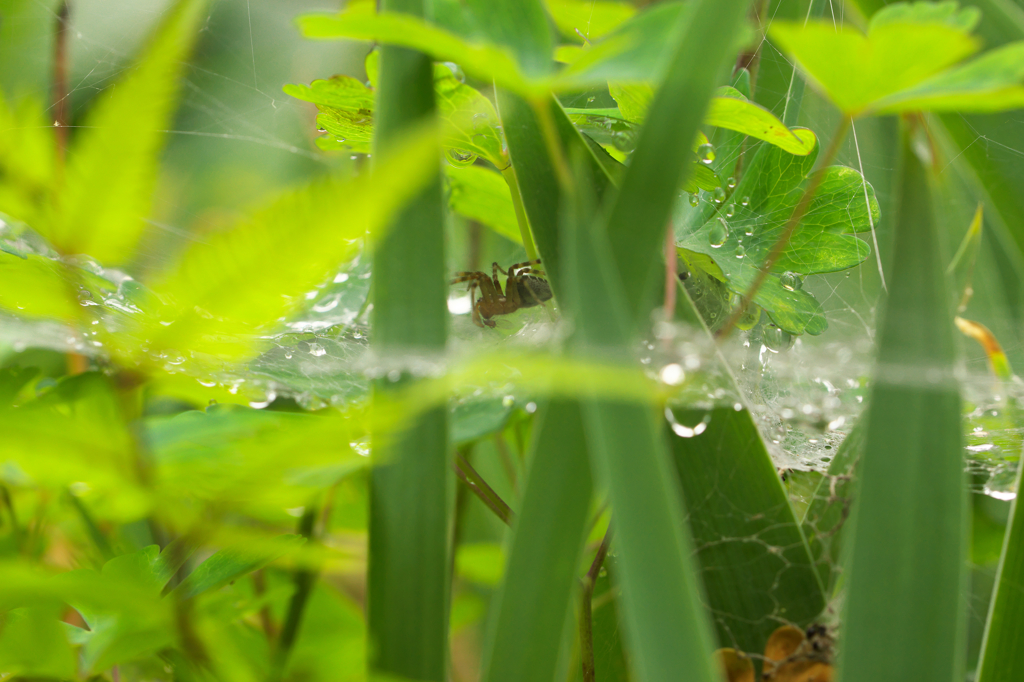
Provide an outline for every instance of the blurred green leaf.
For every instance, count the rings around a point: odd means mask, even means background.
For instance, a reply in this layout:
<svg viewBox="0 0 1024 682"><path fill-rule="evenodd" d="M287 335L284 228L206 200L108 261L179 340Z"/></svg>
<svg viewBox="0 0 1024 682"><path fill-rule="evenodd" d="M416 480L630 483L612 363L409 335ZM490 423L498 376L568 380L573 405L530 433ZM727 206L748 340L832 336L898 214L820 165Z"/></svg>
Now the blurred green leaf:
<svg viewBox="0 0 1024 682"><path fill-rule="evenodd" d="M20 316L52 318L65 321L76 321L82 314L76 300L77 289L70 276L70 271L59 262L32 253L22 258L6 253L0 253L0 307Z"/></svg>
<svg viewBox="0 0 1024 682"><path fill-rule="evenodd" d="M500 174L480 166L470 166L465 168L446 168L446 175L450 185L449 205L452 210L472 220L482 223L513 242L522 243L522 238L510 192L507 184Z"/></svg>
<svg viewBox="0 0 1024 682"><path fill-rule="evenodd" d="M510 50L528 78L548 75L553 68L552 51L553 47L549 20L541 0L463 0L464 5L473 13L476 24L494 43Z"/></svg>
<svg viewBox="0 0 1024 682"><path fill-rule="evenodd" d="M131 256L149 214L152 194L157 177L159 156L167 129L171 127L184 62L195 40L199 24L206 16L206 0L180 0L171 9L135 67L93 107L69 153L65 183L56 193L56 210L51 221L35 226L64 254L86 253L108 264L124 262Z"/></svg>
<svg viewBox="0 0 1024 682"><path fill-rule="evenodd" d="M603 37L636 14L636 10L631 4L605 0L545 0L545 5L551 18L563 37L574 42L595 40Z"/></svg>
<svg viewBox="0 0 1024 682"><path fill-rule="evenodd" d="M474 441L502 430L508 422L514 408L511 404L507 404L502 396L493 398L475 399L471 398L464 402L457 403L453 409L450 420L451 428L451 442L455 444L461 444Z"/></svg>
<svg viewBox="0 0 1024 682"><path fill-rule="evenodd" d="M20 678L74 678L77 667L74 653L59 619L60 614L58 608L37 606L9 610L0 616L0 670Z"/></svg>
<svg viewBox="0 0 1024 682"><path fill-rule="evenodd" d="M297 535L282 535L257 547L235 547L219 550L194 569L170 594L170 598L188 599L223 586L272 562L302 546L307 541L304 537Z"/></svg>
<svg viewBox="0 0 1024 682"><path fill-rule="evenodd" d="M473 544L463 544L458 547L455 557L455 565L456 573L463 578L481 585L496 587L500 584L504 574L505 564L505 552L501 544L493 543L475 543Z"/></svg>
<svg viewBox="0 0 1024 682"><path fill-rule="evenodd" d="M0 213L32 225L40 224L42 214L49 208L48 203L53 183L54 161L56 157L54 136L41 103L33 98L22 98L12 105L0 94ZM4 216L0 214L0 225Z"/></svg>
<svg viewBox="0 0 1024 682"><path fill-rule="evenodd" d="M976 8L957 9L957 3L947 2L937 4L919 2L911 4L899 3L873 14L866 36L846 23L837 30L832 21L816 20L805 24L789 21L773 21L769 31L772 40L808 74L812 83L849 116L928 110L945 111L951 110L988 112L1017 108L1024 104L1024 69L1021 65L1024 44L1012 44L990 52L963 66L951 68L978 49L979 42L969 34L978 17Z"/></svg>
<svg viewBox="0 0 1024 682"><path fill-rule="evenodd" d="M230 405L216 405L203 412L191 411L168 417L149 418L146 422L147 439L151 447L159 489L170 499L193 498L220 503L253 504L257 502L286 506L303 505L313 490L331 485L344 476L367 466L369 460L355 452L350 443L366 436L355 414L316 415L265 411Z"/></svg>
<svg viewBox="0 0 1024 682"><path fill-rule="evenodd" d="M847 587L840 677L848 682L884 679L958 680L964 677L964 604L962 590L966 580L967 516L961 428L961 402L956 370L957 354L947 282L926 168L914 153L910 130L903 130L895 222L897 229L888 300L879 325L878 357L866 420L867 427L851 530L846 538L851 544L843 572ZM922 633L922 637L906 638L906 632Z"/></svg>
<svg viewBox="0 0 1024 682"><path fill-rule="evenodd" d="M738 295L745 293L754 280L792 213L813 166L817 153L796 157L773 146L763 145L750 162L740 183L722 203L705 194L699 207L678 204L682 214L676 229L679 244L689 250L710 256L721 270L727 287ZM790 333L820 334L828 326L819 304L811 295L801 290L801 276L841 270L856 266L868 256L870 250L867 243L850 234L871 229L861 173L846 167L834 166L829 169L805 216L794 232L788 246L774 266L772 273L759 290L753 301L769 313L777 326ZM868 184L871 218L877 222L880 213L873 189ZM798 129L799 133L813 140L813 133Z"/></svg>
<svg viewBox="0 0 1024 682"><path fill-rule="evenodd" d="M354 257L366 235L375 236L393 215L437 171L436 138L433 131L424 131L401 144L401 151L376 166L372 174L351 179L327 178L287 194L233 228L196 243L158 277L152 289L170 305L160 310L152 300L154 312L139 323L141 333L149 335L156 348L239 357L250 355L258 339L253 336L299 306L305 293L331 278L340 264Z"/></svg>

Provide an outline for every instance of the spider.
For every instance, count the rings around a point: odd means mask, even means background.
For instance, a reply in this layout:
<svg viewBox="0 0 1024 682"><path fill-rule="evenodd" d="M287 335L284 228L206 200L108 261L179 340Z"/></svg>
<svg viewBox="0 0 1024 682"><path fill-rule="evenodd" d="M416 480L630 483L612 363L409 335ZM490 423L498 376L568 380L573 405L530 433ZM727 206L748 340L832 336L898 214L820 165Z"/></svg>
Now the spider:
<svg viewBox="0 0 1024 682"><path fill-rule="evenodd" d="M500 267L496 262L492 263L492 273L490 277L482 272L458 272L450 284L470 281L469 289L472 303L473 321L477 326L494 328L496 324L491 318L497 315L511 314L521 308L533 307L551 299L552 293L549 283L541 278L545 273L532 267L542 262L538 259L512 265L506 270ZM503 293L498 274L499 271L508 276ZM475 297L475 290L478 286L481 291L481 297L478 301Z"/></svg>

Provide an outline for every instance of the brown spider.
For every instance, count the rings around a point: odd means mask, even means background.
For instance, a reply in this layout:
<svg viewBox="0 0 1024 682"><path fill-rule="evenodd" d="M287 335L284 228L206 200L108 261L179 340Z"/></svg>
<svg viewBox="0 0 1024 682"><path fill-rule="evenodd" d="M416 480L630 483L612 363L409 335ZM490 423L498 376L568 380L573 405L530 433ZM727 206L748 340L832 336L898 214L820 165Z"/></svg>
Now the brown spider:
<svg viewBox="0 0 1024 682"><path fill-rule="evenodd" d="M450 284L468 281L473 313L472 318L476 326L493 328L497 325L491 318L497 315L511 314L521 308L533 307L551 299L552 293L549 283L537 275L546 275L543 271L530 267L541 263L538 259L512 265L507 271L500 267L496 262L492 263L492 275L489 276L482 272L458 272ZM504 293L498 275L499 270L503 274L508 274ZM479 300L475 299L475 290L479 286L482 295Z"/></svg>

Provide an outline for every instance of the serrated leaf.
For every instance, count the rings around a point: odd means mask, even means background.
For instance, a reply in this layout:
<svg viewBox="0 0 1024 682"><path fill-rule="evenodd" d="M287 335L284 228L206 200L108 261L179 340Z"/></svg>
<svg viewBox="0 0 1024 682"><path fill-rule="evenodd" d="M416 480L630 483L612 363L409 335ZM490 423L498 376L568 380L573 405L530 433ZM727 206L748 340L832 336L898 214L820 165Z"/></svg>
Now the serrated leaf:
<svg viewBox="0 0 1024 682"><path fill-rule="evenodd" d="M990 112L1020 107L1024 102L1024 70L1021 66L1024 45L1012 44L993 51L961 67L951 68L978 49L980 43L968 33L977 21L977 11L971 7L957 12L956 3L915 3L893 5L875 14L866 35L847 24L837 29L831 21L821 20L805 22L774 21L769 30L770 37L810 77L812 84L849 116L931 110Z"/></svg>
<svg viewBox="0 0 1024 682"><path fill-rule="evenodd" d="M449 183L449 205L452 210L472 220L476 220L516 243L522 243L522 238L509 188L502 176L496 172L479 166L470 166L465 168L447 168L446 173Z"/></svg>
<svg viewBox="0 0 1024 682"><path fill-rule="evenodd" d="M711 257L720 268L731 291L741 295L750 287L793 212L815 161L816 151L806 156L795 156L773 146L765 145L757 152L732 195L720 205L707 196L696 209L680 204L682 215L677 227L678 245ZM772 272L753 300L768 312L776 324L787 332L818 334L827 327L819 304L792 279L783 284L781 277L786 272L806 275L842 270L860 264L870 252L867 243L848 233L864 231L870 228L868 212L875 222L879 216L873 189L868 185L869 209L864 200L864 187L861 175L853 169L836 166L828 169L821 191L816 194L805 217L796 228L784 253L774 265ZM813 133L797 128L796 133L813 140Z"/></svg>
<svg viewBox="0 0 1024 682"><path fill-rule="evenodd" d="M65 183L56 197L56 209L52 219L38 227L57 249L65 254L86 253L107 264L123 262L131 256L148 216L157 174L160 152L175 109L183 63L195 40L199 23L205 15L206 0L180 0L171 10L136 66L115 86L102 96L87 117L80 133L69 151Z"/></svg>
<svg viewBox="0 0 1024 682"><path fill-rule="evenodd" d="M318 146L325 149L345 149L358 153L370 153L375 113L375 93L379 54L375 51L369 54L365 62L370 85L347 76L336 76L327 80L316 80L308 86L288 84L283 87L284 92L296 98L316 104L320 112L316 122L330 137L317 139ZM504 168L508 162L497 114L491 102L478 91L464 82L464 77L447 64L434 64L434 81L437 111L442 124L442 145L484 158L499 168Z"/></svg>
<svg viewBox="0 0 1024 682"><path fill-rule="evenodd" d="M402 144L401 151L378 165L370 175L344 180L333 176L286 194L232 229L196 243L154 283L153 290L170 304L161 309L153 302L155 313L138 322L138 333L150 335L155 347L205 352L235 357L251 355L257 340L252 335L299 307L306 292L331 278L339 265L356 255L362 239L379 231L399 208L425 184L436 170L437 156L436 136L433 131L423 131Z"/></svg>

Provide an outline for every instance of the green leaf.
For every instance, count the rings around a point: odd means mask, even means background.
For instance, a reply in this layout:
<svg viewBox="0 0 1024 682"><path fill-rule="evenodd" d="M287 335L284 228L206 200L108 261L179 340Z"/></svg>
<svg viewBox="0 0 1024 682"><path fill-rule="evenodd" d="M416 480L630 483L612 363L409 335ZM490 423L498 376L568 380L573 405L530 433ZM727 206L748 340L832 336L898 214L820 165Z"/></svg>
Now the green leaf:
<svg viewBox="0 0 1024 682"><path fill-rule="evenodd" d="M232 357L251 355L257 339L253 335L299 307L308 291L332 278L338 266L356 255L360 241L366 234L375 235L401 206L422 187L437 168L436 137L429 130L403 142L401 151L376 166L372 174L347 180L330 177L286 194L232 229L193 244L175 264L156 279L152 289L170 304L161 309L152 301L154 312L137 324L157 348L174 349Z"/></svg>
<svg viewBox="0 0 1024 682"><path fill-rule="evenodd" d="M65 254L86 253L108 264L124 262L130 257L145 225L157 176L159 155L175 109L182 67L195 40L199 24L206 16L206 0L180 0L170 11L135 67L114 87L102 96L87 117L69 153L65 183L56 194L56 211L51 222L37 226L57 249Z"/></svg>
<svg viewBox="0 0 1024 682"><path fill-rule="evenodd" d="M867 35L845 25L837 30L832 21L818 20L804 24L788 21L774 21L769 30L772 40L798 64L816 86L848 116L929 110L990 112L1020 107L1024 101L1024 70L1020 67L1023 45L1012 44L993 51L963 66L950 68L978 50L978 41L968 34L979 16L973 7L957 12L956 3L921 3L892 5L872 17Z"/></svg>
<svg viewBox="0 0 1024 682"><path fill-rule="evenodd" d="M316 104L320 112L317 117L317 124L330 136L317 138L316 143L323 149L346 149L356 153L371 153L373 112L375 107L373 90L355 78L339 75L327 80L315 80L309 86L288 84L282 88L285 93L298 99Z"/></svg>
<svg viewBox="0 0 1024 682"><path fill-rule="evenodd" d="M688 519L704 584L705 599L716 626L720 645L744 651L760 651L781 619L806 628L823 611L826 603L812 558L775 467L750 412L730 405L707 410L689 408L673 409L674 423L691 427L704 424L704 431L698 434L686 430L687 437L670 434L671 447L689 512Z"/></svg>
<svg viewBox="0 0 1024 682"><path fill-rule="evenodd" d="M913 151L909 133L904 130L897 197L896 231L889 297L879 326L878 357L867 415L867 429L849 540L851 545L844 568L847 590L840 678L849 682L885 679L960 680L964 676L967 513L961 429L961 403L956 369L957 351L943 258L934 218L927 171ZM920 633L922 637L906 638L908 632Z"/></svg>
<svg viewBox="0 0 1024 682"><path fill-rule="evenodd" d="M792 154L799 155L809 155L814 148L814 139L787 127L768 110L744 97L740 92L732 88L719 88L720 95L712 98L704 118L704 125L723 128L766 141ZM612 83L609 88L625 118L634 123L642 123L645 119L653 94L650 86Z"/></svg>
<svg viewBox="0 0 1024 682"><path fill-rule="evenodd" d="M12 105L0 95L0 177L3 181L0 185L0 213L32 225L39 225L48 209L53 185L54 161L56 157L54 136L41 103L33 98L22 98Z"/></svg>
<svg viewBox="0 0 1024 682"><path fill-rule="evenodd" d="M1024 620L1024 596L1019 589L1019 577L1024 571L1024 514L1020 510L1019 501L1024 467L1018 463L1018 473L1015 489L1018 493L1011 506L1003 547L996 576L996 586L985 627L985 632L976 677L979 682L1009 682L1020 676L1024 669L1024 654L1019 646L1020 625Z"/></svg>
<svg viewBox="0 0 1024 682"><path fill-rule="evenodd" d="M885 98L876 104L875 111L879 114L896 113L904 111L949 111L986 113L1024 108L1024 42L1018 42L993 50L966 64L933 77L916 86Z"/></svg>
<svg viewBox="0 0 1024 682"><path fill-rule="evenodd" d="M534 444L520 512L517 517L503 585L495 603L494 625L486 643L482 662L483 678L487 682L554 679L563 629L572 604L578 576L577 572L586 534L591 492L591 480L580 404L574 401L553 400L540 408ZM544 571L533 570L543 565Z"/></svg>
<svg viewBox="0 0 1024 682"><path fill-rule="evenodd" d="M527 76L532 77L544 76L551 72L553 66L552 53L552 39L548 17L540 0L463 0L467 9L473 13L476 25L496 44L503 46L511 51Z"/></svg>
<svg viewBox="0 0 1024 682"><path fill-rule="evenodd" d="M328 80L318 80L307 86L289 84L283 87L285 93L302 100L317 104L320 113L317 118L318 125L328 133L327 137L318 138L317 143L322 149L345 149L359 153L370 153L375 108L374 93L380 53L374 51L367 56L366 65L370 86L348 76L336 76ZM442 122L442 144L457 151L462 156L470 154L484 158L500 169L505 167L508 161L495 110L491 102L478 91L465 83L451 65L434 64L434 83L439 117Z"/></svg>
<svg viewBox="0 0 1024 682"><path fill-rule="evenodd" d="M741 181L721 205L706 194L697 209L680 202L681 215L676 231L680 246L711 257L720 269L730 290L741 295L749 288L792 214L818 154L796 157L773 146L763 145L750 162ZM768 312L776 324L789 333L821 333L828 326L813 296L800 289L799 279L785 273L801 276L847 269L861 263L869 254L869 244L850 234L871 229L862 176L853 169L837 166L829 169L805 216L795 230L788 246L773 268L773 272L753 300ZM878 205L872 188L868 185L871 219L879 220ZM806 139L813 140L813 132L797 129Z"/></svg>
<svg viewBox="0 0 1024 682"><path fill-rule="evenodd" d="M522 243L522 238L508 186L500 174L479 166L471 166L464 168L447 168L446 173L449 183L449 207L454 211L472 220L482 223L513 242Z"/></svg>
<svg viewBox="0 0 1024 682"><path fill-rule="evenodd" d="M19 316L52 318L67 321L75 321L84 314L75 299L77 288L69 278L70 270L58 261L32 254L22 258L6 253L0 253L0 307Z"/></svg>
<svg viewBox="0 0 1024 682"><path fill-rule="evenodd" d="M514 408L501 397L473 399L457 403L453 409L450 421L451 425L451 442L455 444L462 444L475 441L501 431L508 422Z"/></svg>
<svg viewBox="0 0 1024 682"><path fill-rule="evenodd" d="M77 666L76 658L60 621L60 609L56 605L47 607L41 606L12 609L0 616L0 669L17 677L36 678L57 678L66 679L75 677Z"/></svg>
<svg viewBox="0 0 1024 682"><path fill-rule="evenodd" d="M554 23L564 38L575 42L595 40L601 38L635 15L637 10L630 4L606 0L545 0L545 5Z"/></svg>
<svg viewBox="0 0 1024 682"><path fill-rule="evenodd" d="M146 421L148 443L152 449L158 487L169 500L191 498L226 504L254 505L257 501L281 507L302 506L314 490L332 485L343 477L367 466L367 458L356 453L349 443L366 436L356 415L315 415L266 411L231 405L214 405L204 412L188 411L169 417L154 417Z"/></svg>
<svg viewBox="0 0 1024 682"><path fill-rule="evenodd" d="M281 535L256 547L235 547L219 550L198 566L172 591L171 596L183 599L188 599L223 586L268 564L294 551L306 543L306 539L299 535Z"/></svg>

